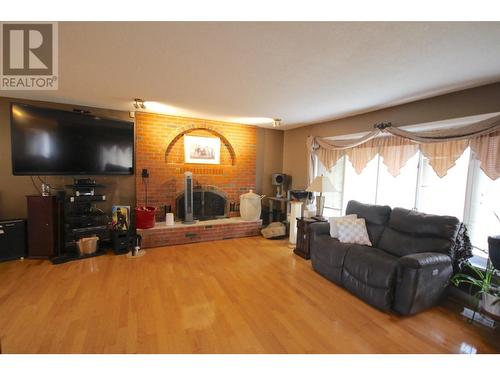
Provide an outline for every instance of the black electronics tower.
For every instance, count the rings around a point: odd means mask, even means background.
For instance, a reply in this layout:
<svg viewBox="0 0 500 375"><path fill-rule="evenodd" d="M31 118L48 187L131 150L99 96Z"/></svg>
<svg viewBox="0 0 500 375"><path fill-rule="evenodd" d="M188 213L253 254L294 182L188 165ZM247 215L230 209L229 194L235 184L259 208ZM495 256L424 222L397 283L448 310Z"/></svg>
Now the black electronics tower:
<svg viewBox="0 0 500 375"><path fill-rule="evenodd" d="M59 199L64 202L64 227L62 232L63 242L61 253L58 257L53 258L52 262L56 264L78 259L106 254L102 247L103 243L110 243L111 239L110 232L110 220L109 216L96 206L96 203L106 201L106 196L102 194L97 194L96 190L105 186L99 185L93 180L87 179L77 179L73 185L67 185L66 187L73 190L73 194L69 195L61 193ZM99 242L98 249L95 253L89 254L80 254L77 248L76 242L81 238L95 235L99 237Z"/></svg>

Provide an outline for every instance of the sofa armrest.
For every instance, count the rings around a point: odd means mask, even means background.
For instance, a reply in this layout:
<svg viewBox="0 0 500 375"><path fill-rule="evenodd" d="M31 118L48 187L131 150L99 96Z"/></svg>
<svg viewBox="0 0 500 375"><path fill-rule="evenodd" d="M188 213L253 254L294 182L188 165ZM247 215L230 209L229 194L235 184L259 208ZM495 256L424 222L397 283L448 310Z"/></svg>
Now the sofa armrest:
<svg viewBox="0 0 500 375"><path fill-rule="evenodd" d="M309 245L311 264L314 270L331 281L339 285L342 285L342 270L345 257L348 250L353 244L349 244L341 243L338 239L330 237L330 228L329 223L321 222L310 224L309 228L310 240Z"/></svg>
<svg viewBox="0 0 500 375"><path fill-rule="evenodd" d="M412 254L399 258L397 265L397 276L394 294L393 310L403 315L414 314L437 304L443 296L453 271L451 258L447 255L441 253L429 252L425 253Z"/></svg>
<svg viewBox="0 0 500 375"><path fill-rule="evenodd" d="M431 252L422 253L412 254L405 256L401 257L398 262L398 265L402 267L411 268L415 269L427 267L436 266L444 264L451 264L451 260L450 256L441 253Z"/></svg>
<svg viewBox="0 0 500 375"><path fill-rule="evenodd" d="M313 258L313 251L321 251L322 249L326 249L334 246L333 243L338 242L338 239L332 238L330 235L330 228L329 223L321 222L309 224L309 233L310 237L309 248L311 259Z"/></svg>
<svg viewBox="0 0 500 375"><path fill-rule="evenodd" d="M330 226L328 222L318 222L316 223L312 223L309 227L311 238L313 238L316 236L327 234L329 235L330 231Z"/></svg>

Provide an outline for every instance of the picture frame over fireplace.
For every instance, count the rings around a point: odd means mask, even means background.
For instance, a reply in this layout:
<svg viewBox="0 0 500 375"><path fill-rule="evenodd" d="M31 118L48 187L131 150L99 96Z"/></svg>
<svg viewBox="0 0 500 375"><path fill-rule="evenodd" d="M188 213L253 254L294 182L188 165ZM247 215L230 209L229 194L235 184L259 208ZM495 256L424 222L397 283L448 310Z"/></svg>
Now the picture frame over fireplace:
<svg viewBox="0 0 500 375"><path fill-rule="evenodd" d="M208 164L213 164L217 165L220 164L220 153L221 145L220 138L216 137L193 136L185 135L184 138L184 143L185 163Z"/></svg>

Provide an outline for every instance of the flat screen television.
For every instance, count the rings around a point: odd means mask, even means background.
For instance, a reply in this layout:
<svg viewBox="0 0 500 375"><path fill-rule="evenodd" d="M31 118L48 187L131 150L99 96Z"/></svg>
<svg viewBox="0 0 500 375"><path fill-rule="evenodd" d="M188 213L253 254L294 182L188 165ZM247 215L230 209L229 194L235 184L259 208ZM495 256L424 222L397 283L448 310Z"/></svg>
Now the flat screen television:
<svg viewBox="0 0 500 375"><path fill-rule="evenodd" d="M73 112L38 107L24 104L11 103L11 134L13 175L128 175L133 174L134 157L134 122L99 117Z"/></svg>

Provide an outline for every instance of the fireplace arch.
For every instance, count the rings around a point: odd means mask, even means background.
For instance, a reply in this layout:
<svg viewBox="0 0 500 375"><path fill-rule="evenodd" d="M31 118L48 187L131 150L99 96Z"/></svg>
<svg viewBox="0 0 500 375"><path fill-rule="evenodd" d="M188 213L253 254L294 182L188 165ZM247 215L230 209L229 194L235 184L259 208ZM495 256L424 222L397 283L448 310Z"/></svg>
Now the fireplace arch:
<svg viewBox="0 0 500 375"><path fill-rule="evenodd" d="M226 137L216 130L208 127L196 126L198 127L190 127L182 131L175 136L169 143L166 149L165 154L165 161L167 161L169 155L172 149L177 142L185 135L195 131L201 131L199 130L205 131L214 135L221 139L222 144L226 147L230 155L231 159L231 165L235 166L236 162L236 155L235 151L233 147Z"/></svg>

